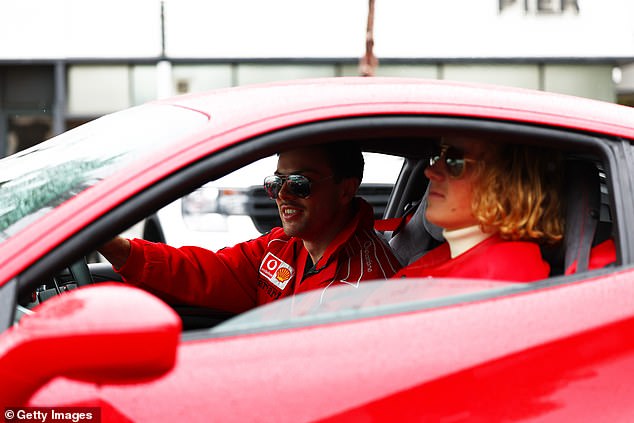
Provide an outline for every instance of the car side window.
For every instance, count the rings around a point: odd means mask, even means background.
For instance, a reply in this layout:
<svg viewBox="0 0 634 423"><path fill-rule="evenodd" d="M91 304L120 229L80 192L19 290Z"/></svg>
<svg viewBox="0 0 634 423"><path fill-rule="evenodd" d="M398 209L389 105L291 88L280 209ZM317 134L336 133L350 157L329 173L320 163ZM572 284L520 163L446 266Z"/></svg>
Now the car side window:
<svg viewBox="0 0 634 423"><path fill-rule="evenodd" d="M277 156L273 155L254 162L223 177L208 183L193 192L166 206L153 215L123 234L127 237L145 237L151 234L161 234L161 239L147 239L151 241L160 241L174 246L193 245L215 250L257 237L281 224L275 202L267 197L262 185L263 178L274 173L277 165ZM363 180L358 194L373 206L376 219L382 219L394 185L403 165L403 157L364 152L365 166Z"/></svg>

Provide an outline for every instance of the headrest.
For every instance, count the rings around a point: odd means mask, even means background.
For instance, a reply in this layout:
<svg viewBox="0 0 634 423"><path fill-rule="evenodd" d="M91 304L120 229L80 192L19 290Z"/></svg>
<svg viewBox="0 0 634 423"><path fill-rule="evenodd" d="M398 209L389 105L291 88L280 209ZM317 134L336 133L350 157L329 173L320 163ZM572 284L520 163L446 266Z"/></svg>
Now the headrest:
<svg viewBox="0 0 634 423"><path fill-rule="evenodd" d="M407 223L390 239L389 243L400 262L404 265L411 263L419 258L430 249L430 245L436 241L445 241L442 232L442 228L433 224L426 219L425 212L427 205L428 187L416 209Z"/></svg>

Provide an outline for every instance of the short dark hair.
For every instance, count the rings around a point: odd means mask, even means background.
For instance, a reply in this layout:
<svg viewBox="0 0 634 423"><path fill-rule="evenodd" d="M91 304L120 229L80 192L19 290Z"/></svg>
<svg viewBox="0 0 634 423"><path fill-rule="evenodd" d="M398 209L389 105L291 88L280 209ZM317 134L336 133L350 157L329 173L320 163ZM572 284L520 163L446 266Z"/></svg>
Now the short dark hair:
<svg viewBox="0 0 634 423"><path fill-rule="evenodd" d="M318 146L324 151L328 161L328 164L332 169L335 181L338 182L346 178L355 177L362 181L364 169L364 160L361 149L357 143L351 142L332 142Z"/></svg>

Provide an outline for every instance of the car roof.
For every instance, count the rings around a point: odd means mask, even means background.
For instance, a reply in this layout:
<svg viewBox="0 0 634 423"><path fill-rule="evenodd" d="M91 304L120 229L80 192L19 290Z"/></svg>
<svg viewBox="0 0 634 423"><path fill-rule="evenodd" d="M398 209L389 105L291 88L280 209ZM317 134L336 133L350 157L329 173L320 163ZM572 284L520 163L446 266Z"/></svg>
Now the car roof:
<svg viewBox="0 0 634 423"><path fill-rule="evenodd" d="M607 102L547 92L508 87L438 80L374 77L339 77L288 81L229 88L176 97L158 102L198 111L208 116L218 132L234 129L238 126L265 120L278 119L281 126L290 119L297 123L300 114L306 122L317 120L321 117L337 115L341 117L377 114L422 114L477 117L519 121L599 133L608 135L634 138L634 109Z"/></svg>

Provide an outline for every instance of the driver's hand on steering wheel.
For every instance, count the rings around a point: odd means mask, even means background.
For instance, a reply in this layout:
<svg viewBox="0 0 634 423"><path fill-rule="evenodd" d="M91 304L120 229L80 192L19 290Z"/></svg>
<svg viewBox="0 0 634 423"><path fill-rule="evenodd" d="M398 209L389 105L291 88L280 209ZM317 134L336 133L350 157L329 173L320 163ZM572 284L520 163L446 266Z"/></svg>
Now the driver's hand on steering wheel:
<svg viewBox="0 0 634 423"><path fill-rule="evenodd" d="M123 237L117 236L100 247L96 250L100 253L117 269L123 266L130 254L131 249L131 245L129 240Z"/></svg>

